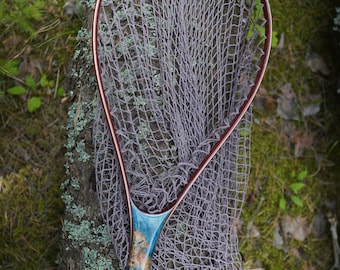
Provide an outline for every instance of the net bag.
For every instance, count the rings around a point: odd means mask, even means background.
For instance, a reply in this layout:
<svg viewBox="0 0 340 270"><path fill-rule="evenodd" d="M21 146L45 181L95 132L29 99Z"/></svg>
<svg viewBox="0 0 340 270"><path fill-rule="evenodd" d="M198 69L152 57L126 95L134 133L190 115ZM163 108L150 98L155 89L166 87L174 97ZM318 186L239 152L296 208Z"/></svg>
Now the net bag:
<svg viewBox="0 0 340 270"><path fill-rule="evenodd" d="M98 24L98 54L105 93L124 162L125 170L121 170L101 104L98 101L93 129L97 191L103 217L107 223L121 268L126 268L129 254L130 232L129 214L121 174L126 173L132 200L141 210L157 214L172 205L192 175L222 136L242 107L254 85L261 68L265 38L263 31L266 22L260 2L237 0L232 1L204 0L113 0L102 1ZM156 246L150 268L155 269L240 269L242 264L238 248L237 225L246 192L249 170L251 112L250 108L241 121L199 176L162 230Z"/></svg>

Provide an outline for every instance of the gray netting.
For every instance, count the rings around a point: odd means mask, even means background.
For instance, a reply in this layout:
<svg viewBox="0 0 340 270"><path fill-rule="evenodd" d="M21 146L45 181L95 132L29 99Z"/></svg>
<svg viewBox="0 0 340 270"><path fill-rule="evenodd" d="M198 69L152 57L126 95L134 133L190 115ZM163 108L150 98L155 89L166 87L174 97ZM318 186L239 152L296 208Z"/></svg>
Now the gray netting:
<svg viewBox="0 0 340 270"><path fill-rule="evenodd" d="M179 192L237 114L253 85L263 53L263 34L259 34L264 23L259 7L254 9L254 1L226 0L114 0L103 1L99 18L98 50L103 82L124 161L133 201L140 209L153 213L159 212L175 201ZM252 112L248 111L243 119L205 169L163 229L156 247L152 264L152 269L241 269L241 259L238 249L237 224L246 191L249 168L249 141ZM127 264L130 234L128 212L119 166L101 105L98 103L94 126L95 160L98 193L103 215L107 222L121 267Z"/></svg>

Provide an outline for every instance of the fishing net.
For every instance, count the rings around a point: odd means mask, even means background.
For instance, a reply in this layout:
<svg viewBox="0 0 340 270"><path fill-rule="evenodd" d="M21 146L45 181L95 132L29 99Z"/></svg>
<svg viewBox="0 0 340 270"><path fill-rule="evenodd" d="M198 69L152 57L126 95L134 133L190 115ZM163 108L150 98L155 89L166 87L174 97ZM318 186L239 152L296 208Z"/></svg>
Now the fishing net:
<svg viewBox="0 0 340 270"><path fill-rule="evenodd" d="M190 178L234 119L254 84L256 76L260 69L264 38L263 29L264 21L261 4L239 0L222 1L214 0L114 0L102 1L98 27L98 54L104 87L123 158L133 202L142 210L152 213L158 213L171 205ZM251 109L245 116L201 174L163 229L156 246L151 269L241 269L241 259L238 249L237 228L238 220L246 192L249 168ZM94 135L97 190L103 216L107 223L121 267L126 267L128 258L130 235L128 210L121 175L121 171L101 104L99 103L95 112Z"/></svg>

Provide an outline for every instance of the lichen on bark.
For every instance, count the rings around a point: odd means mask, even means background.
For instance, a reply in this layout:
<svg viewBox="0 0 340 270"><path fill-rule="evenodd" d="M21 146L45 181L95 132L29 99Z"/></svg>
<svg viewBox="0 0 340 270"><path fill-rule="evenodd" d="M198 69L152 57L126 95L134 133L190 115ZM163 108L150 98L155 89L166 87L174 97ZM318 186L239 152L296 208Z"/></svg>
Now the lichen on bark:
<svg viewBox="0 0 340 270"><path fill-rule="evenodd" d="M60 251L58 258L59 269L118 269L117 263L114 258L112 244L106 226L103 221L100 212L95 189L94 169L93 162L92 129L93 111L97 103L96 94L96 85L93 70L91 54L91 34L88 27L84 27L79 31L78 38L78 43L70 69L67 85L68 90L73 102L69 109L67 126L66 127L68 135L67 141L65 145L67 152L65 156L67 161L65 167L67 177L61 186L63 193L62 197L65 207L62 236ZM88 18L84 25L89 25L90 18ZM93 14L89 10L87 14Z"/></svg>

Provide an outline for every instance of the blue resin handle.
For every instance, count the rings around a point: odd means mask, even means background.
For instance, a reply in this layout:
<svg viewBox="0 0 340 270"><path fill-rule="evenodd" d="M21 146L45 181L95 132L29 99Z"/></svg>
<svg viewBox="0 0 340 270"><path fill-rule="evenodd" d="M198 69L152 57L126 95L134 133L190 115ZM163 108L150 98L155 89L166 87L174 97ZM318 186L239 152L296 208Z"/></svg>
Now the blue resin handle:
<svg viewBox="0 0 340 270"><path fill-rule="evenodd" d="M171 209L165 212L158 214L152 214L146 213L138 209L131 200L131 208L133 224L132 237L132 241L130 249L129 260L127 270L148 270L150 266L151 260L155 246L162 228L168 217L171 211Z"/></svg>

